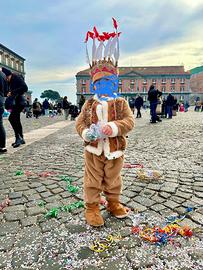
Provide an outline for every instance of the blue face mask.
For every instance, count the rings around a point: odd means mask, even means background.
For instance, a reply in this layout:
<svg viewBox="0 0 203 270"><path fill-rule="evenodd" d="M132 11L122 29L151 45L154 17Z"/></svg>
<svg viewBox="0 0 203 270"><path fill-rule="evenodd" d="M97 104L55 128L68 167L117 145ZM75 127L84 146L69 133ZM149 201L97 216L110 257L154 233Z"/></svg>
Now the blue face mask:
<svg viewBox="0 0 203 270"><path fill-rule="evenodd" d="M119 96L118 91L118 77L115 75L110 75L112 76L107 76L93 83L91 80L90 85L90 93L95 94L99 95L98 96L101 100L105 100L109 98L115 98Z"/></svg>

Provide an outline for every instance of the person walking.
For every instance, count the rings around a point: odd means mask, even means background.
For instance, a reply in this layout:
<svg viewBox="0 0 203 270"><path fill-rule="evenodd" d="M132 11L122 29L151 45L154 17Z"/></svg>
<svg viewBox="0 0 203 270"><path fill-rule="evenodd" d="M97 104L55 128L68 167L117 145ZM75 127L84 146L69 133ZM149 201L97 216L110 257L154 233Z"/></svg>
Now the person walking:
<svg viewBox="0 0 203 270"><path fill-rule="evenodd" d="M35 99L32 106L33 108L33 116L37 119L38 119L41 113L42 106L40 102L39 102L37 98L35 98Z"/></svg>
<svg viewBox="0 0 203 270"><path fill-rule="evenodd" d="M149 122L154 123L156 123L158 120L160 123L161 119L157 116L156 110L158 102L158 98L162 95L162 91L161 93L160 91L155 89L154 85L151 85L148 92L148 99L150 103L150 107L151 121Z"/></svg>
<svg viewBox="0 0 203 270"><path fill-rule="evenodd" d="M143 99L139 94L135 100L135 106L137 110L137 114L136 118L141 118L141 110L140 112L142 105L143 107Z"/></svg>
<svg viewBox="0 0 203 270"><path fill-rule="evenodd" d="M45 116L49 116L49 104L48 99L45 99L42 104L42 105L44 112Z"/></svg>
<svg viewBox="0 0 203 270"><path fill-rule="evenodd" d="M166 100L166 107L168 119L172 119L172 113L174 102L174 98L171 93L169 93Z"/></svg>
<svg viewBox="0 0 203 270"><path fill-rule="evenodd" d="M135 106L135 101L134 97L130 97L129 102L128 100L129 106L134 116Z"/></svg>
<svg viewBox="0 0 203 270"><path fill-rule="evenodd" d="M68 120L70 107L70 104L67 99L67 97L66 95L63 99L63 105L62 106L64 111L65 119L66 120Z"/></svg>
<svg viewBox="0 0 203 270"><path fill-rule="evenodd" d="M79 102L79 111L80 113L85 102L85 98L84 95L81 95Z"/></svg>
<svg viewBox="0 0 203 270"><path fill-rule="evenodd" d="M4 103L4 98L7 94L8 89L8 85L6 79L6 77L2 71L0 71L0 154L6 153L7 152L6 145L6 134L3 123Z"/></svg>
<svg viewBox="0 0 203 270"><path fill-rule="evenodd" d="M3 67L2 72L6 75L6 79L8 83L9 91L7 95L9 97L13 99L13 104L12 106L10 115L8 119L14 131L15 137L15 142L11 145L15 148L18 147L22 144L25 144L25 141L23 137L23 130L20 117L21 112L22 112L26 105L26 101L24 97L24 93L28 91L28 88L22 76L11 72L11 71Z"/></svg>

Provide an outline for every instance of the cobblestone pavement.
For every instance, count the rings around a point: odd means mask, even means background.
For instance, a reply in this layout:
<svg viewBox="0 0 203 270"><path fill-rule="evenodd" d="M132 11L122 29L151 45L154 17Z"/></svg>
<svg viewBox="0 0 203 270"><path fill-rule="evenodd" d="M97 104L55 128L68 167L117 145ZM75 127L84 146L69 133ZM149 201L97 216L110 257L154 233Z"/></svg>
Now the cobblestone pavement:
<svg viewBox="0 0 203 270"><path fill-rule="evenodd" d="M43 116L38 118L39 119L33 118L28 118L28 120L25 116L25 114L21 113L21 120L23 127L23 129L24 133L36 129L53 124L59 121L60 121L64 120L64 116L47 117ZM7 136L7 138L15 136L14 135L14 133L10 124L7 118L5 118L4 121L4 126L6 130Z"/></svg>
<svg viewBox="0 0 203 270"><path fill-rule="evenodd" d="M160 270L171 269L181 270L188 269L203 269L203 246L202 242L203 232L203 178L202 156L203 142L203 114L194 112L180 113L171 120L165 119L160 123L152 125L148 122L149 114L143 111L143 118L136 121L136 127L129 135L129 142L124 162L131 163L142 163L146 169L157 169L163 174L159 180L138 180L135 168L126 168L122 170L124 185L121 199L127 206L138 210L140 214L140 222L150 225L154 225L164 221L166 217L185 212L186 206L194 207L194 211L190 212L179 224L191 226L195 233L191 238L177 237L173 242L160 246L152 244L131 233L134 211L124 220L118 220L110 216L102 205L102 213L105 219L105 227L98 229L91 228L85 224L82 207L71 211L58 211L57 218L46 218L44 214L51 209L72 204L82 199L83 155L82 141L75 132L74 123L58 132L53 134L10 155L0 156L0 202L8 195L12 203L0 213L0 268L5 270L16 269L53 270L60 269L89 270L104 269L109 270L156 269ZM98 253L91 251L89 247L94 239L118 234L122 237L104 252ZM62 178L62 176L72 177L72 185L79 186L79 191L72 193L67 190L67 178Z"/></svg>

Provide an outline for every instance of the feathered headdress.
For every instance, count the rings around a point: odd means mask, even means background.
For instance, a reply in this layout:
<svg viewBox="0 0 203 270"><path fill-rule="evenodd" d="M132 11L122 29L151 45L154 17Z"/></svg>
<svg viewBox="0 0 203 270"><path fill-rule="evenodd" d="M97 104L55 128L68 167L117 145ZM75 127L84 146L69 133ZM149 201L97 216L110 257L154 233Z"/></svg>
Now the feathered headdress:
<svg viewBox="0 0 203 270"><path fill-rule="evenodd" d="M121 33L119 32L118 31L118 26L117 22L113 17L113 24L115 31L110 33L104 32L100 35L95 26L92 32L90 31L87 32L85 40L86 46L86 53L87 61L89 65L91 70L90 74L93 82L105 76L113 75L117 75L118 74L118 70L117 65L118 67L119 51L119 37ZM88 47L87 45L89 38L92 39L92 57L90 58L88 51Z"/></svg>

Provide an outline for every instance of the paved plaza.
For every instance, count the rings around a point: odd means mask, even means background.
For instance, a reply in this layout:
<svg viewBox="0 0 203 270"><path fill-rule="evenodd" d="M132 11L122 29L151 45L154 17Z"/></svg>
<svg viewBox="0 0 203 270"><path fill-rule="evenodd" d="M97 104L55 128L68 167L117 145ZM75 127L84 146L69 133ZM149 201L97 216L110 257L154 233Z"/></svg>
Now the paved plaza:
<svg viewBox="0 0 203 270"><path fill-rule="evenodd" d="M149 123L149 112L142 111L143 118L136 120L135 128L128 136L128 147L125 154L125 163L132 164L142 164L145 169L157 170L162 174L159 179L140 180L137 176L137 168L123 168L123 192L120 200L132 210L128 218L119 220L109 215L105 210L105 206L101 205L102 214L105 219L105 226L96 230L85 224L83 208L76 207L70 211L61 211L82 201L82 182L84 170L83 151L83 142L76 133L74 123L70 121L65 122L62 117L31 119L23 118L25 137L29 144L14 150L8 147L8 154L0 155L0 204L8 196L11 203L0 212L0 269L32 270L56 270L60 269L87 270L94 270L98 269L113 270L155 269L159 270L172 269L176 270L203 269L203 140L203 113L197 113L192 110L186 113L179 113L172 119L165 119L161 122L153 125ZM188 225L193 231L193 237L176 236L173 241L159 246L144 240L139 236L132 233L132 225L135 219L149 227L157 226L165 221L167 217L172 217L175 215L186 216L178 223L183 226ZM110 235L117 236L116 240L105 251L98 253L89 248L95 239L106 238ZM9 144L13 139L13 134L7 119L5 122ZM185 214L187 207L191 207L192 211ZM51 215L57 217L46 217L47 212ZM70 186L75 188L75 192L70 190ZM34 137L33 132L39 135Z"/></svg>

